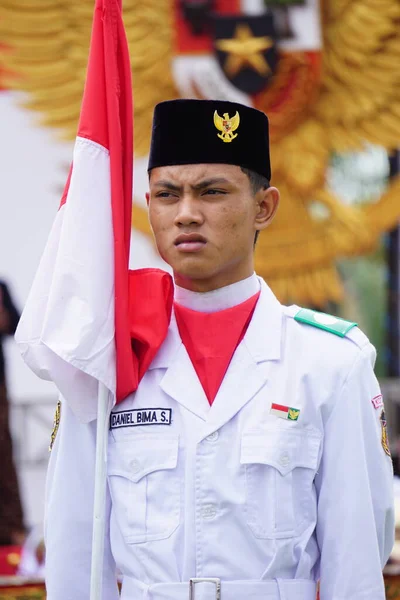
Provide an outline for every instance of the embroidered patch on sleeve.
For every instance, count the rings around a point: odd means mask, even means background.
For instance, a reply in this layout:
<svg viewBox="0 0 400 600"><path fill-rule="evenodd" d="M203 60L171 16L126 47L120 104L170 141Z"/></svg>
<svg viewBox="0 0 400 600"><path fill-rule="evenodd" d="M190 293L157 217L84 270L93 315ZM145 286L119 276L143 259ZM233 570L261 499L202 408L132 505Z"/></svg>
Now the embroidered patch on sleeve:
<svg viewBox="0 0 400 600"><path fill-rule="evenodd" d="M371 400L371 401L375 409L378 409L383 407L383 398L381 394L376 396Z"/></svg>
<svg viewBox="0 0 400 600"><path fill-rule="evenodd" d="M110 429L115 429L125 427L156 425L171 425L172 419L172 409L164 408L144 408L142 409L134 409L130 410L113 412L110 417Z"/></svg>
<svg viewBox="0 0 400 600"><path fill-rule="evenodd" d="M380 417L382 432L381 443L382 441L382 446L385 452L388 456L391 456L387 431L387 425L386 418L384 410L382 410Z"/></svg>
<svg viewBox="0 0 400 600"><path fill-rule="evenodd" d="M53 447L57 434L59 428L61 413L61 403L62 402L58 401L55 413L53 425L53 429L51 435L51 439L49 447L49 451L51 451Z"/></svg>

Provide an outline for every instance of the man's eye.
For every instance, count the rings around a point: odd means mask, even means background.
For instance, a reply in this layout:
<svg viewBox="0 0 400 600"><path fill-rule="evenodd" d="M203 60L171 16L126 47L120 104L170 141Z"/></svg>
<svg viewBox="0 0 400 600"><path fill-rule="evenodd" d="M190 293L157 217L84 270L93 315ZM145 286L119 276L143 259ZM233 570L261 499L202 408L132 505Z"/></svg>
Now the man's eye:
<svg viewBox="0 0 400 600"><path fill-rule="evenodd" d="M163 198L168 198L172 196L173 195L169 192L158 192L156 195L156 197Z"/></svg>
<svg viewBox="0 0 400 600"><path fill-rule="evenodd" d="M219 195L226 194L226 192L222 190L214 189L209 189L204 192L204 195Z"/></svg>

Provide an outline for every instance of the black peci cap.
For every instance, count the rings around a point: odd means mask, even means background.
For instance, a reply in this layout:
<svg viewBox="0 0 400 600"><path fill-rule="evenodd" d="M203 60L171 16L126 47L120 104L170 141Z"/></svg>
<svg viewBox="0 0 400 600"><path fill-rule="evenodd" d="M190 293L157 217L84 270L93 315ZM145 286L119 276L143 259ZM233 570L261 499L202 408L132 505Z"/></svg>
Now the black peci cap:
<svg viewBox="0 0 400 600"><path fill-rule="evenodd" d="M263 112L241 104L225 101L181 99L159 103L155 106L148 170L161 166L207 163L233 164L250 169L265 177L270 181L271 177L270 158L269 151L268 118Z"/></svg>

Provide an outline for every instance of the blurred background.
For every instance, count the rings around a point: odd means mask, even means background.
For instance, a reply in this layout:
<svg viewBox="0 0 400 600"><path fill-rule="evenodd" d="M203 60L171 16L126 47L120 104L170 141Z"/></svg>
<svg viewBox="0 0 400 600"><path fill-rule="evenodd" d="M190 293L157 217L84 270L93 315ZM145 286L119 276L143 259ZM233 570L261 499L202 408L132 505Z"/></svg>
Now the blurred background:
<svg viewBox="0 0 400 600"><path fill-rule="evenodd" d="M135 111L135 176L133 196L131 267L150 265L164 267L153 246L145 206L147 156L153 107L159 101L178 97L215 98L241 102L265 111L270 119L273 184L282 190L281 208L273 226L260 236L256 256L257 272L264 277L280 300L333 313L358 323L378 349L376 372L382 384L395 472L399 474L400 422L400 236L398 224L400 216L400 0L160 0L123 0L124 15L132 61ZM0 297L0 341L3 345L7 393L0 402L4 423L9 419L24 520L18 517L18 499L14 506L15 526L8 543L15 548L12 571L18 570L21 526L40 539L48 448L57 398L52 384L37 379L22 362L13 343L11 309L18 312L24 305L61 197L71 158L85 74L94 0L0 0L0 280L6 284ZM181 123L196 143L196 123Z"/></svg>

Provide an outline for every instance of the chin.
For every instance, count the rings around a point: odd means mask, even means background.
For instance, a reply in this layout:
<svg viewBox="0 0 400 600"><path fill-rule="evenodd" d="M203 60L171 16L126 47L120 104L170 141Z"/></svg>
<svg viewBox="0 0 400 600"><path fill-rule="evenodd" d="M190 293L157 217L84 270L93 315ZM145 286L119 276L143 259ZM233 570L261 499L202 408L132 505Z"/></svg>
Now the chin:
<svg viewBox="0 0 400 600"><path fill-rule="evenodd" d="M208 279L215 275L215 270L211 269L209 264L205 261L198 257L188 257L183 260L177 261L173 261L169 262L174 272L185 278L195 280L204 279Z"/></svg>

